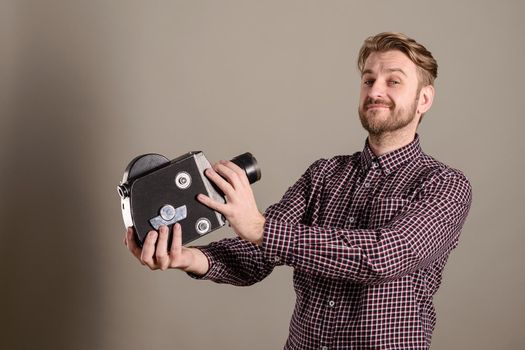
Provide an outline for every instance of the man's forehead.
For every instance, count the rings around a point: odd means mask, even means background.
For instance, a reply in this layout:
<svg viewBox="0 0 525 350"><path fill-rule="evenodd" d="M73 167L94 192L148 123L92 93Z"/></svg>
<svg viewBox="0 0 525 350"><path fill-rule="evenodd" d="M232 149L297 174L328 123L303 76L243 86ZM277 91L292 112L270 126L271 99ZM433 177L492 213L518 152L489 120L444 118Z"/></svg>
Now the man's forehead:
<svg viewBox="0 0 525 350"><path fill-rule="evenodd" d="M372 52L366 60L362 74L380 72L398 72L407 76L417 73L417 67L409 58L409 57L400 51L396 50L392 50L384 52Z"/></svg>

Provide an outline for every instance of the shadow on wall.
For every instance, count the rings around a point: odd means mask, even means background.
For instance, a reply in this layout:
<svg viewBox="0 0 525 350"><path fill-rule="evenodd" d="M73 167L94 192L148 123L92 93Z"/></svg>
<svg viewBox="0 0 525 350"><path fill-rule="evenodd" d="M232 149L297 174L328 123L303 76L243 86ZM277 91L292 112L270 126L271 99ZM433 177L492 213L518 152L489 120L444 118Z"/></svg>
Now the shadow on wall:
<svg viewBox="0 0 525 350"><path fill-rule="evenodd" d="M94 232L95 224L90 222L89 191L90 173L97 170L90 167L89 160L96 157L93 150L97 139L90 120L96 113L92 90L78 73L84 70L45 44L25 40L17 55L15 79L10 110L7 116L4 144L7 148L2 170L3 203L5 207L2 211L3 232L0 247L2 278L1 307L2 349L92 349L101 338L101 286L97 278L103 266L99 266Z"/></svg>

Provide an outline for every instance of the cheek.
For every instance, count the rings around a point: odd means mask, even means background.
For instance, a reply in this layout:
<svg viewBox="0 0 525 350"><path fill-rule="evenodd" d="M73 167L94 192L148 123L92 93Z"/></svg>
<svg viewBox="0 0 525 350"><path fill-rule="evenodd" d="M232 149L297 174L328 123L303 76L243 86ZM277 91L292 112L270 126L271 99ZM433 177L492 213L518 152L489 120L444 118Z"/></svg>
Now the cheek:
<svg viewBox="0 0 525 350"><path fill-rule="evenodd" d="M398 105L406 105L408 102L413 101L413 97L412 99L409 98L404 94L396 91L390 94L389 95L390 100L397 106Z"/></svg>
<svg viewBox="0 0 525 350"><path fill-rule="evenodd" d="M361 89L360 92L360 96L359 98L360 104L363 104L365 100L366 100L368 95L366 91L363 89Z"/></svg>

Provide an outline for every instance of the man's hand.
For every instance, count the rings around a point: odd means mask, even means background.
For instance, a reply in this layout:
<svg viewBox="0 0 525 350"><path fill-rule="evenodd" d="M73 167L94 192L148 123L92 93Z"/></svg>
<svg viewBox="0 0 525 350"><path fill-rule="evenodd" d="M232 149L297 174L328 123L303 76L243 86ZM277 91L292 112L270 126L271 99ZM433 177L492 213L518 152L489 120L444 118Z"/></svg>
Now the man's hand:
<svg viewBox="0 0 525 350"><path fill-rule="evenodd" d="M173 234L172 243L170 249L167 248L168 236L168 230L167 226L161 226L158 232L153 230L149 232L145 240L142 249L137 245L133 237L134 233L133 228L128 228L125 236L124 243L135 257L144 265L148 266L152 270L160 269L165 270L169 268L174 268L200 275L204 275L208 270L208 260L204 254L198 249L194 248L189 248L182 246L182 234L180 224L176 223L173 228Z"/></svg>
<svg viewBox="0 0 525 350"><path fill-rule="evenodd" d="M251 186L247 177L245 171L231 161L221 161L205 171L205 175L225 194L226 200L226 204L218 202L203 194L198 195L197 199L206 206L223 214L236 234L243 239L260 245L262 241L265 219L263 215L258 210Z"/></svg>

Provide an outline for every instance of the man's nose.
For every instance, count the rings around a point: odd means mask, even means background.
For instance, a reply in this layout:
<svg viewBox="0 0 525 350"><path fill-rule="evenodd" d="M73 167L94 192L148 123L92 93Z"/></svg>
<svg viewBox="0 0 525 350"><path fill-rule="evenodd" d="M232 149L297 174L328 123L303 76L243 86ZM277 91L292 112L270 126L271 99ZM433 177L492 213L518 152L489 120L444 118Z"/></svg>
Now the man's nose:
<svg viewBox="0 0 525 350"><path fill-rule="evenodd" d="M368 91L368 97L374 99L381 98L385 96L385 86L381 82L376 80L373 83L370 87Z"/></svg>

